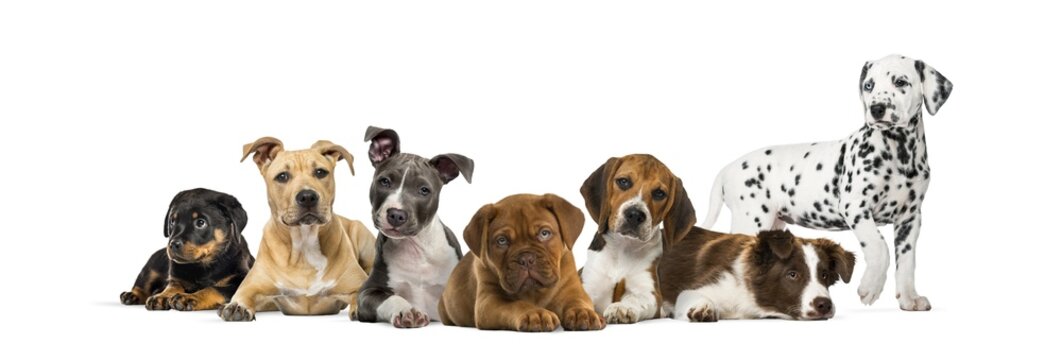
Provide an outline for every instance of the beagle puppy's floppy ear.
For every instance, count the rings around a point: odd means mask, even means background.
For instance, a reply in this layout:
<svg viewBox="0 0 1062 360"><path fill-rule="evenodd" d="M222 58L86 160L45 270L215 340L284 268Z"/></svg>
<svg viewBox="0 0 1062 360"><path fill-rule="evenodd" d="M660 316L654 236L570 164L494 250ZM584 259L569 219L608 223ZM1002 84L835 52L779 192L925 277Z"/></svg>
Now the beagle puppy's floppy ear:
<svg viewBox="0 0 1062 360"><path fill-rule="evenodd" d="M438 155L428 161L438 172L444 184L448 183L454 179L460 174L470 184L474 168L474 160L459 154L450 154Z"/></svg>
<svg viewBox="0 0 1062 360"><path fill-rule="evenodd" d="M566 200L554 194L548 193L542 197L542 205L551 211L556 219L560 228L558 230L566 246L570 251L573 247L574 243L583 229L585 218L581 210L576 207Z"/></svg>
<svg viewBox="0 0 1062 360"><path fill-rule="evenodd" d="M611 215L611 210L608 201L613 178L621 162L620 158L612 157L603 164L588 177L584 182L580 190L591 218L598 224L598 233L604 234L608 232L609 222Z"/></svg>
<svg viewBox="0 0 1062 360"><path fill-rule="evenodd" d="M323 155L332 159L337 163L341 160L346 160L352 176L355 172L353 165L353 155L343 147L326 140L318 140L311 148L318 151Z"/></svg>
<svg viewBox="0 0 1062 360"><path fill-rule="evenodd" d="M488 243L489 233L489 225L497 213L493 204L488 204L483 206L474 214L472 218L466 226L463 232L463 237L471 252L476 256L482 258L481 253L483 249Z"/></svg>
<svg viewBox="0 0 1062 360"><path fill-rule="evenodd" d="M920 60L916 60L914 63L915 68L918 73L921 80L922 93L925 106L930 115L935 115L938 110L949 97L953 87L952 83L940 73Z"/></svg>
<svg viewBox="0 0 1062 360"><path fill-rule="evenodd" d="M681 180L678 176L673 176L672 181L668 209L664 215L663 244L665 249L669 248L679 241L686 237L693 227L696 220L696 216L695 211Z"/></svg>
<svg viewBox="0 0 1062 360"><path fill-rule="evenodd" d="M391 129L387 129L369 126L366 131L364 141L371 141L368 153L371 164L376 167L382 162L391 157L400 153L400 140L397 132Z"/></svg>
<svg viewBox="0 0 1062 360"><path fill-rule="evenodd" d="M272 137L262 137L254 142L243 145L243 156L240 161L244 161L249 155L254 154L253 161L256 163L260 170L264 170L265 167L274 160L279 152L283 151L283 145L281 141Z"/></svg>

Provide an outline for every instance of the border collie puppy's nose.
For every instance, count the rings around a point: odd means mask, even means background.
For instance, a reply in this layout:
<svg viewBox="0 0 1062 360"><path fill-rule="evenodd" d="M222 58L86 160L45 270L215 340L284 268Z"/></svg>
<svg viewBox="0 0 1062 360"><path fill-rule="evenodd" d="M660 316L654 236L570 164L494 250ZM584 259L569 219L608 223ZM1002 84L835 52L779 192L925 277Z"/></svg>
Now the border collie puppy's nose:
<svg viewBox="0 0 1062 360"><path fill-rule="evenodd" d="M816 297L812 302L813 307L820 315L824 316L828 314L832 311L832 302L830 298L822 297Z"/></svg>
<svg viewBox="0 0 1062 360"><path fill-rule="evenodd" d="M877 120L881 120L884 117L886 108L885 105L881 104L870 105L870 111L873 118Z"/></svg>
<svg viewBox="0 0 1062 360"><path fill-rule="evenodd" d="M303 190L296 194L296 202L299 206L304 207L314 207L318 204L319 198L318 194L314 191L310 190Z"/></svg>
<svg viewBox="0 0 1062 360"><path fill-rule="evenodd" d="M629 223L633 225L638 225L646 220L646 214L642 211L638 209L632 208L627 208L623 213L625 220Z"/></svg>
<svg viewBox="0 0 1062 360"><path fill-rule="evenodd" d="M404 210L393 208L389 208L387 211L387 219L389 224L396 227L402 225L406 223L408 219L408 213Z"/></svg>

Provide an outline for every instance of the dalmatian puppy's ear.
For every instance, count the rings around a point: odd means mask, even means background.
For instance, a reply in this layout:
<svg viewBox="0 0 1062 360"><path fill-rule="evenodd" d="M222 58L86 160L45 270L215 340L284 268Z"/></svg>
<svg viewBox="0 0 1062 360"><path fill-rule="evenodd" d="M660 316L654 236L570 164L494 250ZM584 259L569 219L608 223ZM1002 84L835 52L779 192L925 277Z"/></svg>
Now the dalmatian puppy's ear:
<svg viewBox="0 0 1062 360"><path fill-rule="evenodd" d="M374 168L384 161L391 157L400 153L400 140L397 132L391 129L387 129L369 126L366 130L364 141L371 141L370 147L368 153L370 161Z"/></svg>
<svg viewBox="0 0 1062 360"><path fill-rule="evenodd" d="M859 92L862 96L864 84L868 72L872 66L873 65L871 61L866 61L862 68L861 73L859 80Z"/></svg>
<svg viewBox="0 0 1062 360"><path fill-rule="evenodd" d="M916 60L914 64L916 70L922 82L922 92L926 108L930 115L935 115L938 110L949 97L953 86L950 81L937 71L920 60Z"/></svg>

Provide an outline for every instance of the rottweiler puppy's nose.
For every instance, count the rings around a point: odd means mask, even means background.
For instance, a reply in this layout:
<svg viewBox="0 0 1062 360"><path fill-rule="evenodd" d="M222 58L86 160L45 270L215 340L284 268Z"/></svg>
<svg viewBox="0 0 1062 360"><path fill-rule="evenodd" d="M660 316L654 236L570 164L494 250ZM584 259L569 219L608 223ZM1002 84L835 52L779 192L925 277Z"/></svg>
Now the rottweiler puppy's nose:
<svg viewBox="0 0 1062 360"><path fill-rule="evenodd" d="M646 220L646 216L645 212L635 208L627 208L623 213L624 217L627 222L632 225L638 225Z"/></svg>
<svg viewBox="0 0 1062 360"><path fill-rule="evenodd" d="M408 219L408 213L404 210L393 208L389 208L387 211L387 219L389 224L396 227L402 225L406 223Z"/></svg>
<svg viewBox="0 0 1062 360"><path fill-rule="evenodd" d="M310 190L303 190L296 194L296 202L299 206L307 208L314 207L318 204L319 198L318 194L314 191Z"/></svg>
<svg viewBox="0 0 1062 360"><path fill-rule="evenodd" d="M813 300L812 304L816 311L817 311L822 315L826 315L832 311L832 303L831 299L823 297L818 297Z"/></svg>
<svg viewBox="0 0 1062 360"><path fill-rule="evenodd" d="M179 251L182 250L183 246L183 241L179 240L172 240L169 245L171 249L175 251Z"/></svg>
<svg viewBox="0 0 1062 360"><path fill-rule="evenodd" d="M871 116L872 115L874 119L879 120L881 120L884 116L886 108L885 105L881 104L870 105Z"/></svg>

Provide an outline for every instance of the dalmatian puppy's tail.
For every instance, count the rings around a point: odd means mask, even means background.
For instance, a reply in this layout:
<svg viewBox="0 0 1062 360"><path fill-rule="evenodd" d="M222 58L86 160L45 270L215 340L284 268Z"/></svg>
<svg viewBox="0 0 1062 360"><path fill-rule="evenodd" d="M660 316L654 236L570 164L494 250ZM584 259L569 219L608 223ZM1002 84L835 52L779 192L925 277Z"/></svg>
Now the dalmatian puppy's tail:
<svg viewBox="0 0 1062 360"><path fill-rule="evenodd" d="M711 229L711 228L717 220L723 204L723 191L724 175L725 171L720 171L714 181L710 196L710 205L708 215L700 227L706 229Z"/></svg>

